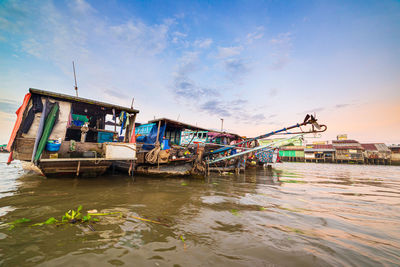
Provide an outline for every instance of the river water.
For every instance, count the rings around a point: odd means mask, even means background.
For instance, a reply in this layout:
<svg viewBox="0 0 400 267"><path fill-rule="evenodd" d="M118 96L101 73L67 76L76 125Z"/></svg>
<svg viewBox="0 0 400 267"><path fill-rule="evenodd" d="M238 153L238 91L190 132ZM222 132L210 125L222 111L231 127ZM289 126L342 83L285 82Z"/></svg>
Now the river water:
<svg viewBox="0 0 400 267"><path fill-rule="evenodd" d="M7 154L0 154L0 264L4 266L57 266L62 265L111 266L116 265L137 266L397 266L400 261L400 167L299 163L279 163L274 170L248 170L245 175L214 175L204 180L148 177L136 176L134 182L131 177L122 175L111 175L95 178L73 178L49 179L24 173L18 161L6 166ZM53 217L59 219L68 209L76 209L79 205L83 206L82 212L95 209L99 212L122 212L114 215L98 216L99 222L93 224L93 230L86 224L78 224L30 226ZM12 230L8 223L25 217L32 221L16 224ZM151 220L162 223L146 222L132 216Z"/></svg>

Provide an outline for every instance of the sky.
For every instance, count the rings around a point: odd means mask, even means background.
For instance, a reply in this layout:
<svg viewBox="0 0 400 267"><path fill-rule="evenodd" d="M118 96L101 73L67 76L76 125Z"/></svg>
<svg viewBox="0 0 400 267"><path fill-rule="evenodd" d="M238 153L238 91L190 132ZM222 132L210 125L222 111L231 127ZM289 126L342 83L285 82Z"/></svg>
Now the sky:
<svg viewBox="0 0 400 267"><path fill-rule="evenodd" d="M137 120L142 123L155 118L165 117L207 128L221 129L221 117L224 121L224 130L248 136L255 136L301 122L307 113L315 113L320 123L327 124L328 130L322 135L321 140L332 140L339 134L348 134L349 138L365 142L400 143L400 1L373 1L363 0L331 1L158 1L44 0L36 1L0 0L0 143L7 142L16 117L15 112L29 88L34 88L75 95L72 61L76 64L79 96L130 107L133 97L135 108L140 110Z"/></svg>

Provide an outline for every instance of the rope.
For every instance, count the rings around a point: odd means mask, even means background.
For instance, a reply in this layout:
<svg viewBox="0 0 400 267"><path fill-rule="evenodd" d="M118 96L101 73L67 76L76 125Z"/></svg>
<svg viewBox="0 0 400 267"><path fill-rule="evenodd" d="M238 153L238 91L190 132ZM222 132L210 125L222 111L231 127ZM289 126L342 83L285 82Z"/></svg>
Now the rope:
<svg viewBox="0 0 400 267"><path fill-rule="evenodd" d="M158 142L155 144L155 148L148 152L145 157L146 161L152 164L158 163L157 162L158 158L160 150L161 150L160 145Z"/></svg>

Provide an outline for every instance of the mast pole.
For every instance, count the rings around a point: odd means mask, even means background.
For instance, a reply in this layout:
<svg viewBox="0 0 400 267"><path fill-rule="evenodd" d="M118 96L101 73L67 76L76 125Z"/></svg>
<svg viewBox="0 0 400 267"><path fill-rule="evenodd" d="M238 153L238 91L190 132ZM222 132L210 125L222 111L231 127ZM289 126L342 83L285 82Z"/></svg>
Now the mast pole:
<svg viewBox="0 0 400 267"><path fill-rule="evenodd" d="M73 69L75 83L75 87L74 88L76 92L76 96L78 97L78 90L76 76L75 68L74 61L72 61Z"/></svg>

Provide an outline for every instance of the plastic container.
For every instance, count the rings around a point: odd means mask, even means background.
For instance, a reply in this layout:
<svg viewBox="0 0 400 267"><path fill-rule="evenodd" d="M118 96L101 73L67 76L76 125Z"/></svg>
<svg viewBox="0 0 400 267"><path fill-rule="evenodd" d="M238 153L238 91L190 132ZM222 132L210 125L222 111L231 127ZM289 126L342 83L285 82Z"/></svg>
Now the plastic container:
<svg viewBox="0 0 400 267"><path fill-rule="evenodd" d="M162 145L162 150L165 150L170 149L169 143L169 139L163 139L162 143L161 147Z"/></svg>
<svg viewBox="0 0 400 267"><path fill-rule="evenodd" d="M50 152L55 152L59 151L61 144L62 143L56 143L56 142L52 140L48 140L46 146L46 150Z"/></svg>
<svg viewBox="0 0 400 267"><path fill-rule="evenodd" d="M82 121L77 120L73 120L73 125L78 126L80 127L84 125L84 122Z"/></svg>
<svg viewBox="0 0 400 267"><path fill-rule="evenodd" d="M72 114L72 119L75 121L88 122L89 120L86 115Z"/></svg>
<svg viewBox="0 0 400 267"><path fill-rule="evenodd" d="M99 143L111 142L113 141L113 137L114 133L110 132L98 132L98 136L97 141Z"/></svg>

